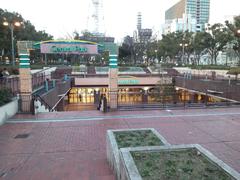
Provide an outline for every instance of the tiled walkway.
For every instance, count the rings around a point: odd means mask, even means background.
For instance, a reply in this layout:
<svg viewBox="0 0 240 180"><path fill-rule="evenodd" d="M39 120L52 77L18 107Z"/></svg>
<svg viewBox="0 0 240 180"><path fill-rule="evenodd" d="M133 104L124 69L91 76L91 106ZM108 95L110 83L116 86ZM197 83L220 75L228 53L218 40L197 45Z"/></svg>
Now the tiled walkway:
<svg viewBox="0 0 240 180"><path fill-rule="evenodd" d="M29 115L18 115L14 117L6 124L0 127L0 179L13 180L89 180L115 180L112 172L109 168L106 159L106 151L105 138L107 129L138 128L149 127L157 129L171 144L194 143L198 143L202 145L240 173L240 111L236 108L227 108L225 109L204 109L167 111L163 110L149 111L133 111L113 112L105 114L97 111L72 112L40 114L36 117ZM29 137L22 139L14 139L17 134L29 134ZM26 123L20 123L23 119Z"/></svg>

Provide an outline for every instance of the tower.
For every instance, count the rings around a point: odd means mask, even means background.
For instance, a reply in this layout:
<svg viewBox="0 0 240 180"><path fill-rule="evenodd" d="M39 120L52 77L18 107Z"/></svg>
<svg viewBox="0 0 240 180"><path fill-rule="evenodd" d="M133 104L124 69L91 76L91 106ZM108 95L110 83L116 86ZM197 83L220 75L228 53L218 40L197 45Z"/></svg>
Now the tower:
<svg viewBox="0 0 240 180"><path fill-rule="evenodd" d="M141 12L138 12L137 17L137 32L138 36L137 39L138 37L137 41L143 43L145 43L149 41L152 35L152 29L148 29L144 28L143 30L142 25L142 16Z"/></svg>
<svg viewBox="0 0 240 180"><path fill-rule="evenodd" d="M141 12L138 12L137 17L137 29L139 32L142 28L142 17Z"/></svg>
<svg viewBox="0 0 240 180"><path fill-rule="evenodd" d="M95 35L100 35L104 34L104 23L103 6L103 0L91 0L90 9L91 9L90 16L88 19L88 29Z"/></svg>

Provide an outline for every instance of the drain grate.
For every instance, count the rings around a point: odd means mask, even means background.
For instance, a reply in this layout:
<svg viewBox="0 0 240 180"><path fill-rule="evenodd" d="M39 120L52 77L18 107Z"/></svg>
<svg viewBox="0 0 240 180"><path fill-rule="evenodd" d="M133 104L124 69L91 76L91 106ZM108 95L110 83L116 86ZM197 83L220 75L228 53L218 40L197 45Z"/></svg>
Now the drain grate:
<svg viewBox="0 0 240 180"><path fill-rule="evenodd" d="M20 139L21 137L21 139L28 138L30 134L19 134L14 137L16 139Z"/></svg>

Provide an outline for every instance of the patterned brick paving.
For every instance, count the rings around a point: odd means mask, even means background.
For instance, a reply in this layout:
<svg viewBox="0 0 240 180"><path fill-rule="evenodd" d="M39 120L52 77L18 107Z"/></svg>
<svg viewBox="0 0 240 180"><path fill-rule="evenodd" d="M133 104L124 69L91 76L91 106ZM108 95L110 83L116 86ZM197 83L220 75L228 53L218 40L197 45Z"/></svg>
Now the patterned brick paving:
<svg viewBox="0 0 240 180"><path fill-rule="evenodd" d="M72 112L40 114L37 118L30 115L17 115L11 119L21 121L21 119L46 120L46 122L36 123L13 123L0 126L0 179L7 180L74 180L114 180L115 178L106 161L106 143L105 138L107 129L140 128L149 127L157 129L171 144L179 144L198 143L202 145L239 172L240 172L240 122L239 109L235 108L229 109L212 109L180 110L169 111L159 110L153 111L113 112L105 114L97 111ZM74 121L68 122L48 122L48 119L69 119L74 118ZM25 139L14 139L15 135L29 133L29 137ZM79 120L83 117L102 117L102 120Z"/></svg>

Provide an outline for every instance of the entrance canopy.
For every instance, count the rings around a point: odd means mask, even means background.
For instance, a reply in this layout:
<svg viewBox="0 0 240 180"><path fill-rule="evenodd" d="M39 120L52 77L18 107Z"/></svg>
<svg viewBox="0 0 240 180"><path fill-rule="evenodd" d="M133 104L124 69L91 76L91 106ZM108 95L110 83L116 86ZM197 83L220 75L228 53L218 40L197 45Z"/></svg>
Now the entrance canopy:
<svg viewBox="0 0 240 180"><path fill-rule="evenodd" d="M49 41L44 41L34 44L35 48L40 48L40 52L44 54L91 54L93 55L98 54L98 46L100 45L94 42L79 40L51 40Z"/></svg>

